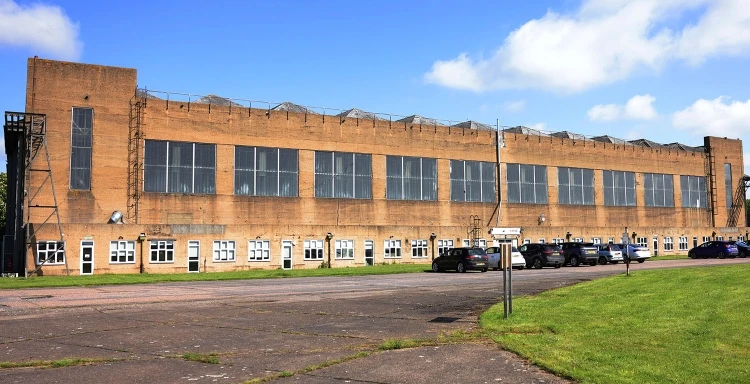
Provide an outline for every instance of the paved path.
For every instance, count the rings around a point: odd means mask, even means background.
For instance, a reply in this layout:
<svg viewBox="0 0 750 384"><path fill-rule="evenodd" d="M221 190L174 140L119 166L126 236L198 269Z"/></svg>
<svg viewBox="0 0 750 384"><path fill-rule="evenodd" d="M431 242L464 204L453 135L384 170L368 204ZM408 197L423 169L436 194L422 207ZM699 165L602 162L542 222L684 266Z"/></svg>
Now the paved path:
<svg viewBox="0 0 750 384"><path fill-rule="evenodd" d="M434 339L444 333L475 330L477 315L502 299L501 272L474 273L432 273L372 276L176 283L78 288L0 290L0 362L22 363L77 358L90 360L89 364L57 368L0 368L0 382L71 383L158 383L211 382L234 383L263 379L278 383L490 383L545 383L566 382L483 340L456 344L444 344L378 352L376 347L387 340ZM529 294L625 271L623 265L514 271L514 294ZM750 259L657 261L634 265L632 269L669 268L703 264L750 263ZM209 364L182 358L188 353L200 355L216 354L220 364Z"/></svg>

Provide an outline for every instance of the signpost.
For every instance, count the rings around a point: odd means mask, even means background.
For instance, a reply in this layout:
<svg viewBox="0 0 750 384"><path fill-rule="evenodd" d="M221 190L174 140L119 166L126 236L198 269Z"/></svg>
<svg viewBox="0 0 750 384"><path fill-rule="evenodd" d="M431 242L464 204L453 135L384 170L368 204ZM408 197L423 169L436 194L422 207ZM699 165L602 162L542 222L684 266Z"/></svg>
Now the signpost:
<svg viewBox="0 0 750 384"><path fill-rule="evenodd" d="M504 317L506 320L513 311L512 300L512 260L511 256L512 252L512 245L507 243L503 243L499 245L500 260L498 262L503 271L503 288L504 310ZM522 232L520 227L507 228L495 227L490 230L490 234L495 238L499 238L501 235L505 240L510 235L517 238Z"/></svg>

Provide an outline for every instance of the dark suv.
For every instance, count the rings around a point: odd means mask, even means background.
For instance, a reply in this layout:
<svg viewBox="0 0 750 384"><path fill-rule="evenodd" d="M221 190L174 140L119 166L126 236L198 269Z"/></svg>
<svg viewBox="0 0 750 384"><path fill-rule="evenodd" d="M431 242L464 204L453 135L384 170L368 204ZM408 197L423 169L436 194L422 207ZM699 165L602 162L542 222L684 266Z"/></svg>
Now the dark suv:
<svg viewBox="0 0 750 384"><path fill-rule="evenodd" d="M432 264L432 269L435 273L447 269L453 269L459 272L465 272L470 269L479 270L486 272L489 267L489 259L484 249L476 247L470 248L456 248L450 249L435 259Z"/></svg>
<svg viewBox="0 0 750 384"><path fill-rule="evenodd" d="M527 268L531 268L540 269L545 266L551 266L559 269L563 264L564 260L562 249L557 244L525 244L518 247L519 252L523 255L526 262Z"/></svg>
<svg viewBox="0 0 750 384"><path fill-rule="evenodd" d="M564 264L576 267L582 264L587 264L593 266L597 265L599 256L598 253L598 249L596 245L592 243L574 242L565 242L561 244L565 260Z"/></svg>

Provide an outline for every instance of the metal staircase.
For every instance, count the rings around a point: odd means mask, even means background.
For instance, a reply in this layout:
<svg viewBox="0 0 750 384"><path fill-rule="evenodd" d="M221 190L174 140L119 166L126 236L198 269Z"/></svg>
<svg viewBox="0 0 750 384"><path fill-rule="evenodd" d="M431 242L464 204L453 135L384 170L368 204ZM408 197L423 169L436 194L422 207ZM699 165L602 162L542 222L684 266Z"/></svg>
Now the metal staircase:
<svg viewBox="0 0 750 384"><path fill-rule="evenodd" d="M734 193L732 200L732 206L728 216L726 227L736 227L742 210L745 205L746 196L746 192L749 187L750 189L750 176L744 175L739 181Z"/></svg>
<svg viewBox="0 0 750 384"><path fill-rule="evenodd" d="M704 164L704 170L706 179L707 208L710 218L710 225L715 228L716 225L716 208L717 204L716 199L716 182L714 168L715 170L715 159L710 147L707 142L705 146L706 154Z"/></svg>

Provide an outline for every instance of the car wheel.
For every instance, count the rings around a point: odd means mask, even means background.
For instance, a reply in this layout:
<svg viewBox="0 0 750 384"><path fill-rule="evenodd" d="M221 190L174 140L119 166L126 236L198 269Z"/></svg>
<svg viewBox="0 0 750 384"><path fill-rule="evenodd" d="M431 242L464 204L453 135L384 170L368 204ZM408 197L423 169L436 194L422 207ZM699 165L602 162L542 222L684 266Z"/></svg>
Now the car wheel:
<svg viewBox="0 0 750 384"><path fill-rule="evenodd" d="M519 265L518 270L523 270L524 268L524 266L520 266Z"/></svg>
<svg viewBox="0 0 750 384"><path fill-rule="evenodd" d="M482 272L487 272L488 270L489 269L485 268L480 271Z"/></svg>
<svg viewBox="0 0 750 384"><path fill-rule="evenodd" d="M465 266L464 266L463 262L459 262L457 265L456 270L457 272L462 273L466 272Z"/></svg>
<svg viewBox="0 0 750 384"><path fill-rule="evenodd" d="M688 253L688 257L692 259L695 259L696 257L695 252L692 252L692 251Z"/></svg>
<svg viewBox="0 0 750 384"><path fill-rule="evenodd" d="M745 251L740 251L738 255L741 258L745 258L746 256L746 255Z"/></svg>
<svg viewBox="0 0 750 384"><path fill-rule="evenodd" d="M574 267L576 267L580 266L580 262L578 258L579 257L573 256L575 257L571 257L570 261L570 265Z"/></svg>
<svg viewBox="0 0 750 384"><path fill-rule="evenodd" d="M433 262L432 265L432 271L438 273L436 272L440 272L440 270L439 266L437 262Z"/></svg>
<svg viewBox="0 0 750 384"><path fill-rule="evenodd" d="M557 264L553 267L556 269L557 269L561 268L562 264Z"/></svg>
<svg viewBox="0 0 750 384"><path fill-rule="evenodd" d="M705 259L709 258L709 255L708 254L704 254L703 253L702 258Z"/></svg>
<svg viewBox="0 0 750 384"><path fill-rule="evenodd" d="M717 257L720 259L724 259L726 257L725 253L720 251L719 253L718 251Z"/></svg>
<svg viewBox="0 0 750 384"><path fill-rule="evenodd" d="M598 262L594 262L589 264L591 266L595 266L599 263Z"/></svg>
<svg viewBox="0 0 750 384"><path fill-rule="evenodd" d="M538 269L542 269L543 266L540 258L538 257L533 260L533 268Z"/></svg>
<svg viewBox="0 0 750 384"><path fill-rule="evenodd" d="M645 261L645 259L638 259L637 262L640 263L644 263Z"/></svg>
<svg viewBox="0 0 750 384"><path fill-rule="evenodd" d="M602 265L606 265L607 263L607 259L605 257L601 256L598 261L599 264Z"/></svg>

